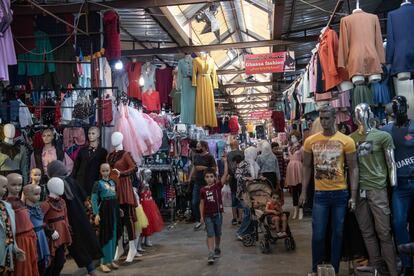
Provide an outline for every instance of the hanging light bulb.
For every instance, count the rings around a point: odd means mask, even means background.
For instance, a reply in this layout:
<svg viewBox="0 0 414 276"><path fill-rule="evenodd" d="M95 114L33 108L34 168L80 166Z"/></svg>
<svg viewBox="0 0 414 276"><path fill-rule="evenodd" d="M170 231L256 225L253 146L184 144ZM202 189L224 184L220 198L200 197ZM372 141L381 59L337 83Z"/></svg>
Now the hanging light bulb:
<svg viewBox="0 0 414 276"><path fill-rule="evenodd" d="M143 77L141 75L139 79L139 84L140 86L144 86L145 85L145 81Z"/></svg>
<svg viewBox="0 0 414 276"><path fill-rule="evenodd" d="M115 65L115 70L122 70L123 68L123 64L121 60L120 60L116 62Z"/></svg>

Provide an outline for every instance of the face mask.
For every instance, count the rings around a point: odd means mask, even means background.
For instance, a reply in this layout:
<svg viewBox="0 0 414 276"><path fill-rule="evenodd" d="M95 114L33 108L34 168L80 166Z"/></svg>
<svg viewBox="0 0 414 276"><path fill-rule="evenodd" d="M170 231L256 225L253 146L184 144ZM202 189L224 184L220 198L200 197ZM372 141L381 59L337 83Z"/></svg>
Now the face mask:
<svg viewBox="0 0 414 276"><path fill-rule="evenodd" d="M294 145L294 143L298 142L297 138L294 136L291 137L291 141Z"/></svg>
<svg viewBox="0 0 414 276"><path fill-rule="evenodd" d="M201 149L196 149L196 151L195 149L196 153L202 153L204 151Z"/></svg>

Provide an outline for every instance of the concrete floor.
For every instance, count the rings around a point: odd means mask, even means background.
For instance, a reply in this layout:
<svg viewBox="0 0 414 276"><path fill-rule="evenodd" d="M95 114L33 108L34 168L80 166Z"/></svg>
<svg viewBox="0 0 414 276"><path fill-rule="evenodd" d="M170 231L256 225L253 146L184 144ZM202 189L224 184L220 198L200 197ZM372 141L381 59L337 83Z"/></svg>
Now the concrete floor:
<svg viewBox="0 0 414 276"><path fill-rule="evenodd" d="M289 222L298 248L293 252L286 252L284 245L280 240L274 247L271 254L265 255L261 253L259 245L247 248L243 246L241 242L235 240L236 227L230 224L231 216L231 210L227 209L224 217L222 251L222 257L213 265L207 265L207 251L205 243L205 231L194 232L192 224L179 223L171 230L166 229L152 238L155 247L149 248L142 258L129 265L121 265L120 269L108 275L170 275L185 275L244 276L281 275L279 276L307 275L311 268L311 218L305 218L301 221L295 220ZM67 261L63 273L67 275L86 275L85 271L78 271L73 261ZM341 275L347 275L347 263L342 263Z"/></svg>

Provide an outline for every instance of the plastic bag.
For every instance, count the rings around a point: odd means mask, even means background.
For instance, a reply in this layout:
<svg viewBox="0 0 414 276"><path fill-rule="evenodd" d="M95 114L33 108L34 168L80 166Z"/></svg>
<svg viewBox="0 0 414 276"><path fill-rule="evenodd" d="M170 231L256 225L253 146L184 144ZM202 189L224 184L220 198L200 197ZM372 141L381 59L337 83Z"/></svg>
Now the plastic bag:
<svg viewBox="0 0 414 276"><path fill-rule="evenodd" d="M232 205L232 201L231 190L229 186L230 185L224 185L221 192L222 192L222 196L223 206L226 207L231 207Z"/></svg>

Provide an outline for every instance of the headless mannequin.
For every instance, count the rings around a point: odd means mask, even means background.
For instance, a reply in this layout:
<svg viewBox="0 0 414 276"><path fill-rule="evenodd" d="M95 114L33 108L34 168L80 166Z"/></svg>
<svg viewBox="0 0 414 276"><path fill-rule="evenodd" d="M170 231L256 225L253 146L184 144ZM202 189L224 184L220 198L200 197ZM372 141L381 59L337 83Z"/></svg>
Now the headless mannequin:
<svg viewBox="0 0 414 276"><path fill-rule="evenodd" d="M372 172L371 163L373 159L367 159L379 152L382 153L386 162L378 162L375 166L382 166L381 171L388 172L389 182L392 186L396 186L396 167L393 146L390 135L382 131L375 130L372 126L371 122L374 116L368 104L363 103L356 106L355 111L355 116L358 127L357 133L350 134L357 144L359 158L360 180L360 196L358 200L355 214L361 230L367 249L371 264L382 274L381 268L382 259L386 263L390 275L397 275L397 268L394 244L391 233L391 220L390 215L383 212L384 208L389 209L389 205L387 188L379 185L382 184L386 185L386 182L381 182L375 187L365 188L373 185L366 178L374 178L377 173ZM368 146L370 150L366 150Z"/></svg>
<svg viewBox="0 0 414 276"><path fill-rule="evenodd" d="M37 266L37 238L35 234L33 225L30 219L29 212L24 203L20 199L20 194L22 190L23 180L22 176L16 173L12 173L7 176L7 188L8 194L7 201L11 204L16 216L16 242L26 254L26 262L16 262L14 275L18 276L20 275L24 276L29 275L40 275Z"/></svg>
<svg viewBox="0 0 414 276"><path fill-rule="evenodd" d="M14 125L10 124L6 124L3 129L4 135L5 136L4 140L0 145L0 174L5 176L10 173L20 173L23 177L24 183L27 183L29 174L28 169L28 155L27 151L25 147L20 145L15 145L14 141L15 135L15 129Z"/></svg>
<svg viewBox="0 0 414 276"><path fill-rule="evenodd" d="M123 225L127 228L128 232L129 244L129 249L126 261L124 261L129 263L133 261L137 253L137 250L135 245L134 228L133 230L132 216L131 212L135 212L135 206L131 206L130 204L124 204L120 199L120 207L124 214L123 221ZM108 161L112 154L116 155L119 152L123 151L123 137L122 133L118 132L114 132L111 137L111 142L114 149L114 153L111 153L108 157ZM116 251L114 260L116 261L122 256L123 252L123 243L121 238L118 243L117 249ZM121 177L121 171L113 167L112 171L116 176L119 180ZM131 191L127 191L133 194L132 185L131 186ZM120 196L118 193L118 199ZM128 177L122 177L127 178Z"/></svg>
<svg viewBox="0 0 414 276"><path fill-rule="evenodd" d="M411 73L409 72L401 72L397 74L397 77L399 81L403 81L411 79ZM407 5L407 4L411 4L411 2L407 0L405 0L401 3L401 7Z"/></svg>

